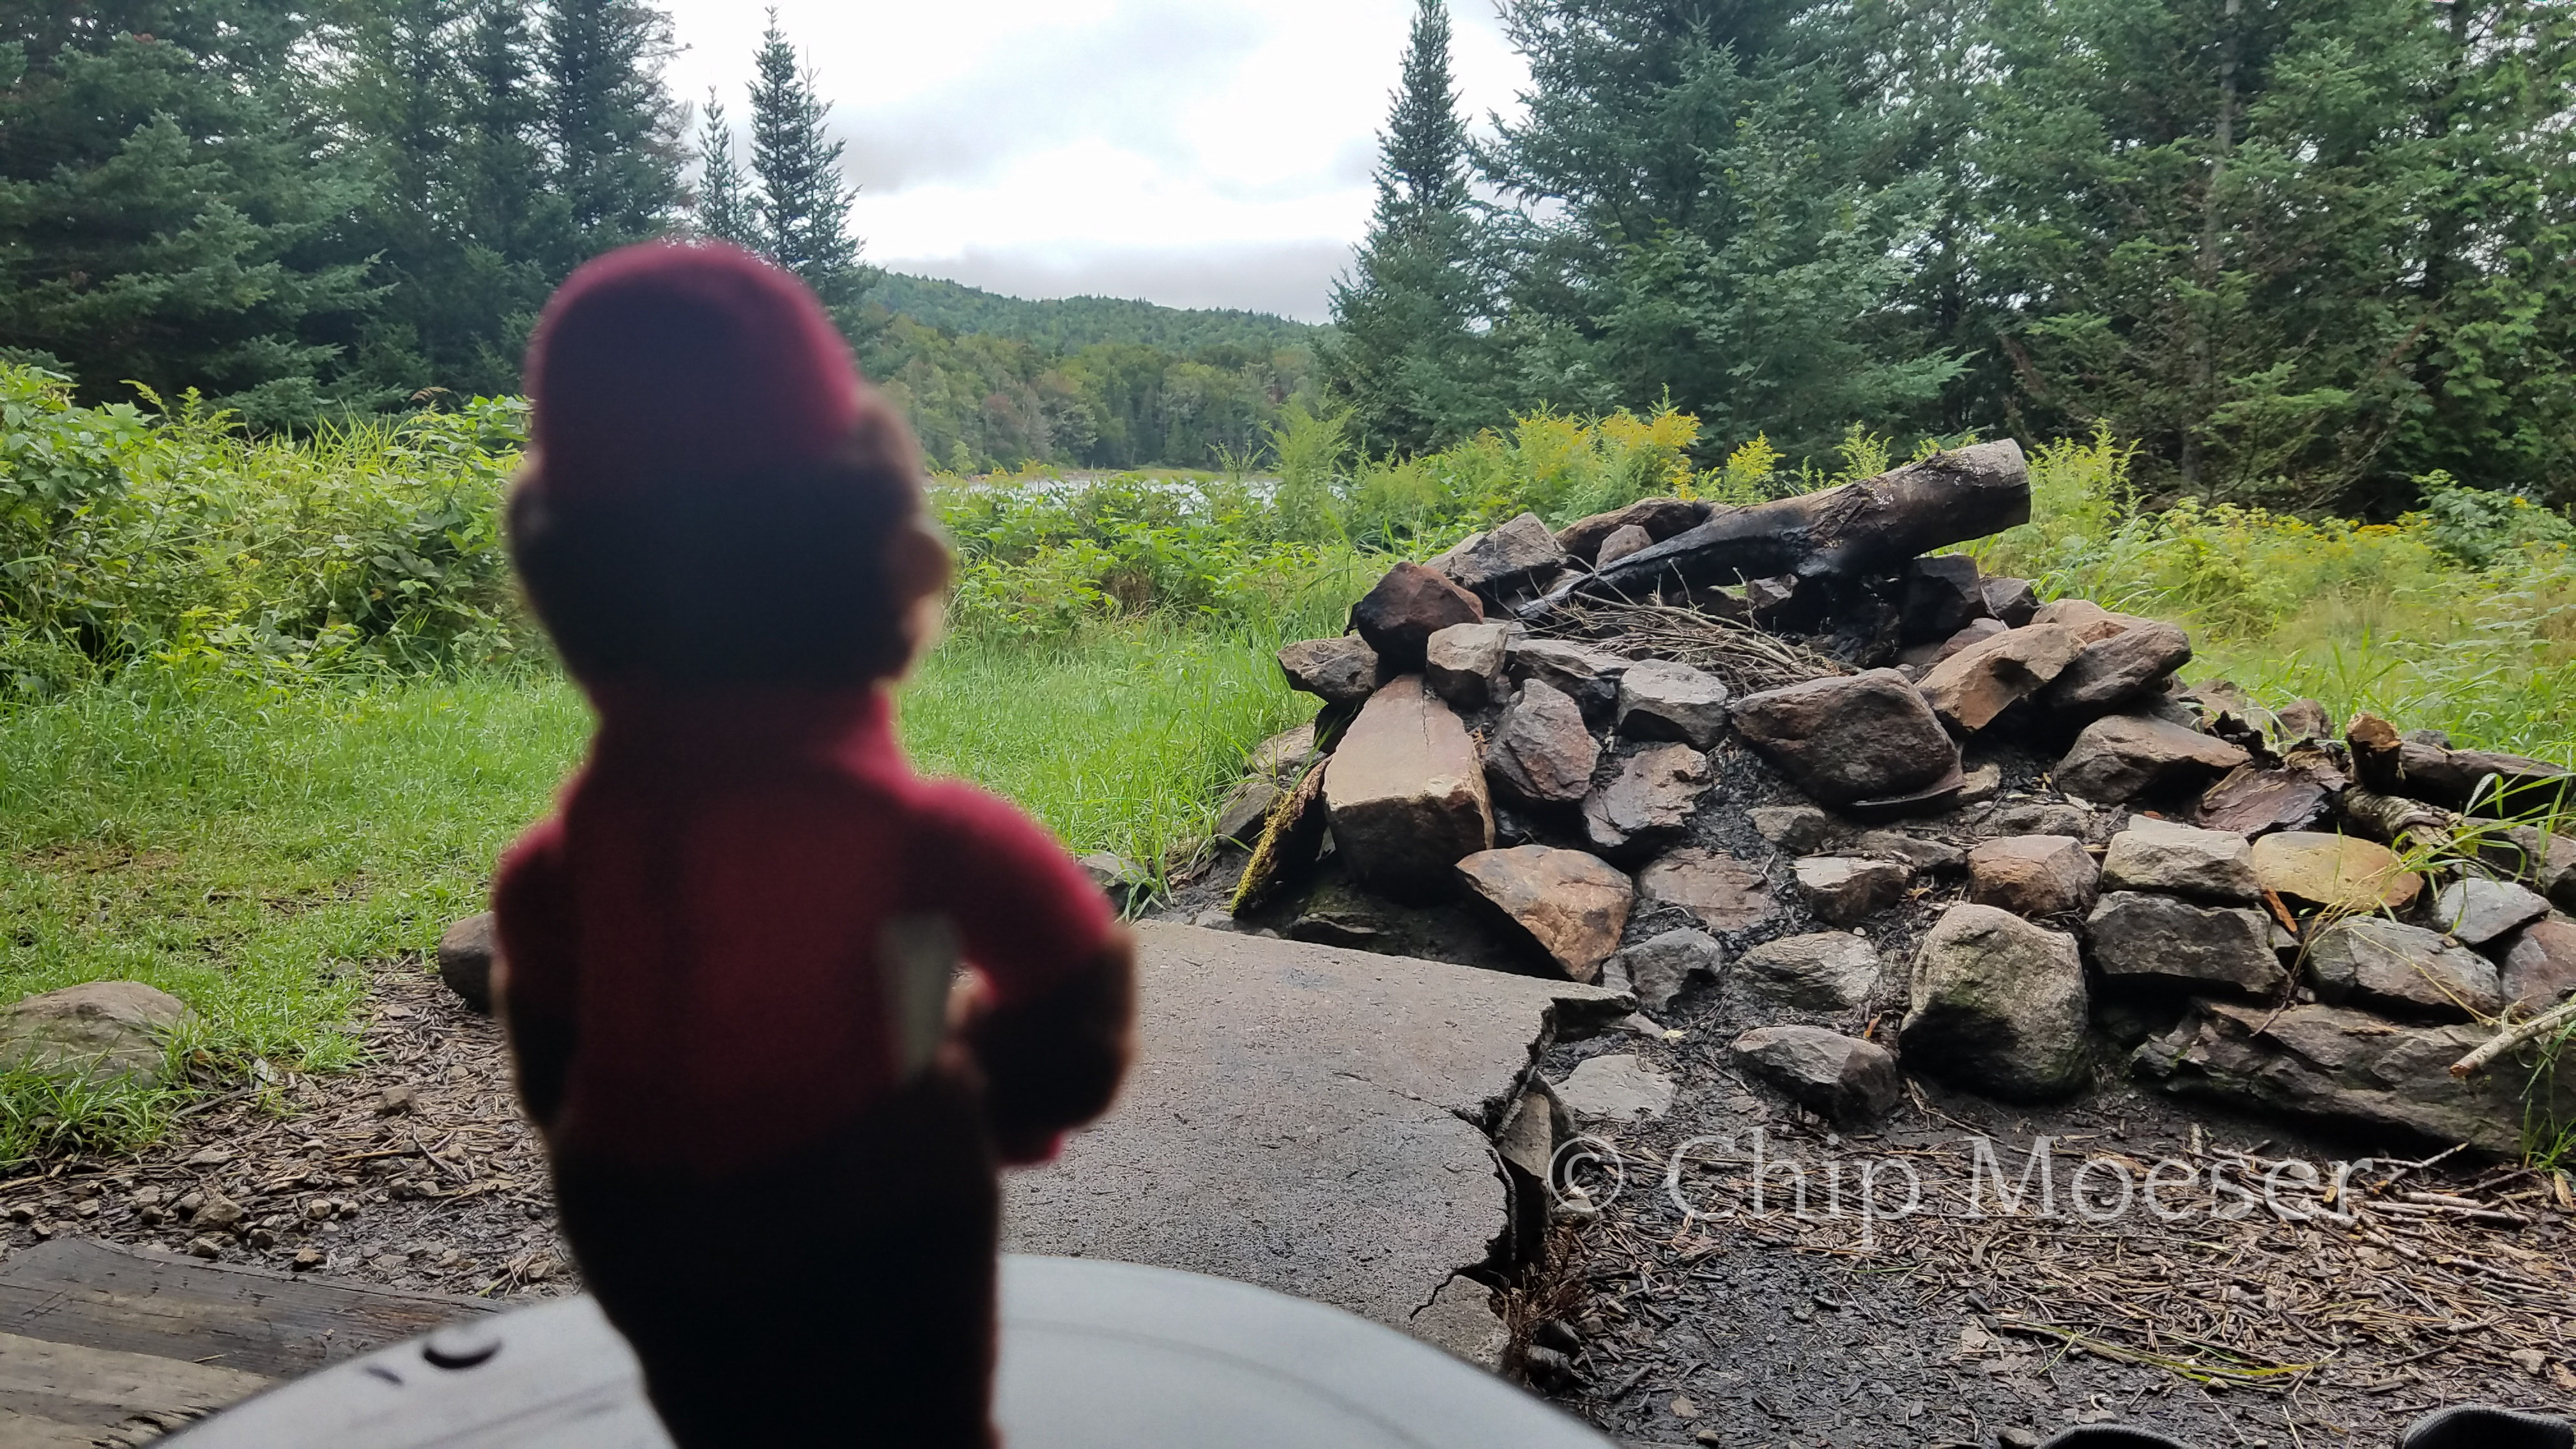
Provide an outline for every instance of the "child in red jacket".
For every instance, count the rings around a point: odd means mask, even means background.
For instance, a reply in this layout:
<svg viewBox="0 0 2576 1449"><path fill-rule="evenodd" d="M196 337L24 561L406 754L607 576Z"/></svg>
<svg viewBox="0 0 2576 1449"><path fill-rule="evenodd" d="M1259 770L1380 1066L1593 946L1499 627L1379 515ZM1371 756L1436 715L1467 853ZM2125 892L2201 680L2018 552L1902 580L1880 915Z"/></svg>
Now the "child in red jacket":
<svg viewBox="0 0 2576 1449"><path fill-rule="evenodd" d="M509 502L509 539L530 597L600 719L589 756L548 817L507 852L493 887L503 965L496 980L524 1103L548 1142L565 1231L589 1288L641 1358L650 1396L679 1445L988 1445L999 1165L1044 1161L1067 1131L1105 1110L1128 1061L1130 950L1101 896L1048 835L1009 806L964 785L917 780L891 729L888 689L926 640L947 576L947 553L924 518L916 451L809 292L786 274L732 247L660 243L628 248L583 266L550 301L529 350L534 446ZM952 1003L954 967L974 968Z"/></svg>

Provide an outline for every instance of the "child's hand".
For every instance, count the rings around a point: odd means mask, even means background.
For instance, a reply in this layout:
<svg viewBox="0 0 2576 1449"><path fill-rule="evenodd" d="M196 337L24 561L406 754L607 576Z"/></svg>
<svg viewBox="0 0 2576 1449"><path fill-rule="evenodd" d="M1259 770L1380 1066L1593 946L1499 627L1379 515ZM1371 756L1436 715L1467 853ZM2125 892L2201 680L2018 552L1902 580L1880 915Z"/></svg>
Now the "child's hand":
<svg viewBox="0 0 2576 1449"><path fill-rule="evenodd" d="M986 1119L997 1156L1007 1166L1049 1161L1060 1152L1066 1133L1106 1112L1126 1071L1132 1050L1133 940L1122 929L1089 962L1061 982L1020 1001L996 1006L981 986L952 995L952 1007L963 1013L958 1035L986 1079Z"/></svg>

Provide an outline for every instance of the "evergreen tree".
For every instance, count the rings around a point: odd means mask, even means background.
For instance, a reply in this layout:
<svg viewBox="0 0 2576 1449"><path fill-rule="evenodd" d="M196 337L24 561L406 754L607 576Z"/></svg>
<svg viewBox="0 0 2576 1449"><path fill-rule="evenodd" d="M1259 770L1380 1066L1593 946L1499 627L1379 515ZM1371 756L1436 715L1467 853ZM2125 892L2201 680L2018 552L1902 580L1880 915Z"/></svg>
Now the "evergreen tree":
<svg viewBox="0 0 2576 1449"><path fill-rule="evenodd" d="M1350 274L1335 283L1331 309L1338 331L1323 359L1330 395L1349 409L1352 425L1365 445L1410 452L1443 446L1505 419L1493 389L1483 330L1489 301L1475 257L1476 238L1467 183L1467 136L1459 116L1450 60L1451 29L1444 0L1419 0L1382 147L1374 219Z"/></svg>
<svg viewBox="0 0 2576 1449"><path fill-rule="evenodd" d="M759 246L757 220L736 160L731 126L712 87L705 108L697 151L700 172L695 201L696 226L702 235L747 247Z"/></svg>
<svg viewBox="0 0 2576 1449"><path fill-rule="evenodd" d="M1497 332L1523 406L1543 403L1590 411L1671 403L1702 418L1706 436L1721 444L1765 431L1794 456L1823 452L1850 422L1919 428L1960 365L1929 340L1902 296L1930 189L1921 178L1885 179L1888 118L1861 105L1848 7L1800 0L1507 0L1505 28L1531 69L1526 116L1504 127L1485 172L1515 206L1496 218L1507 309Z"/></svg>
<svg viewBox="0 0 2576 1449"><path fill-rule="evenodd" d="M796 51L780 29L773 8L756 60L751 90L752 168L756 177L759 238L763 250L781 266L803 278L833 308L846 312L869 284L859 264L860 242L849 233L848 214L855 193L838 170L843 144L826 136L827 106L816 91L814 72L801 68Z"/></svg>
<svg viewBox="0 0 2576 1449"><path fill-rule="evenodd" d="M673 47L669 17L643 0L554 0L547 13L542 52L546 108L555 184L565 200L577 256L560 259L563 270L584 257L667 231L682 201L680 111L663 84L662 66Z"/></svg>
<svg viewBox="0 0 2576 1449"><path fill-rule="evenodd" d="M89 400L126 396L129 378L170 397L196 386L258 426L302 426L341 406L372 406L387 399L351 369L362 320L379 296L348 237L369 188L363 167L345 153L316 87L294 60L315 35L308 11L279 0L106 0L75 7L16 0L0 8L0 354L46 360L71 372Z"/></svg>

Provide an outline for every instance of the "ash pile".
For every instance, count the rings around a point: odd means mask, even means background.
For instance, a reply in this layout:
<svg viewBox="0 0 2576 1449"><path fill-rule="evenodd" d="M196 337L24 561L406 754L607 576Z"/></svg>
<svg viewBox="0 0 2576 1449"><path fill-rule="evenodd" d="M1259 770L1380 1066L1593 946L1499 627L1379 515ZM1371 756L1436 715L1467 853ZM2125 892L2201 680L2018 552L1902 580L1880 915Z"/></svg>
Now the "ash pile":
<svg viewBox="0 0 2576 1449"><path fill-rule="evenodd" d="M1827 1118L1861 1122L1895 1105L1907 1073L2011 1101L2066 1099L2121 1070L2168 1091L2383 1135L2518 1152L2526 1117L2523 1072L2454 1067L2576 991L2576 842L2512 821L2572 800L2569 771L2359 717L2339 732L2313 700L2261 707L2227 684L2188 686L2185 630L1981 573L1955 546L2027 521L2031 499L2021 450L2001 441L1953 450L1841 488L1741 508L1654 498L1552 532L1532 513L1388 572L1352 610L1350 633L1280 650L1290 683L1326 701L1313 728L1265 745L1219 829L1252 852L1227 906L1201 923L1600 982L1635 993L1646 1035L1690 993L1730 992L1772 1008L1768 1024L1719 1047L1732 1065Z"/></svg>

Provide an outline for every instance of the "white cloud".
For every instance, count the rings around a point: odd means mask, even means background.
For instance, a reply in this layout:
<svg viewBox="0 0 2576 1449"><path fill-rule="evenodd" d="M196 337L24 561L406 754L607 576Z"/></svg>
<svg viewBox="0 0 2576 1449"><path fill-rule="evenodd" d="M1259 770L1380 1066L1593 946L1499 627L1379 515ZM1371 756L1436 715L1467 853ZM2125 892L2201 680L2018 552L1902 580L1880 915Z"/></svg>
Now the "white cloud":
<svg viewBox="0 0 2576 1449"><path fill-rule="evenodd" d="M1413 8L1411 0L1189 0L957 0L935 5L867 0L782 0L778 20L818 74L850 177L863 188L853 218L873 262L1026 295L1126 294L1175 305L1247 307L1321 320L1331 280L1363 233L1373 193L1367 178ZM714 86L739 125L752 53L766 20L758 8L719 0L674 0L680 54L669 69L675 91L695 102ZM1508 107L1524 78L1484 0L1455 5L1457 69L1470 116Z"/></svg>

